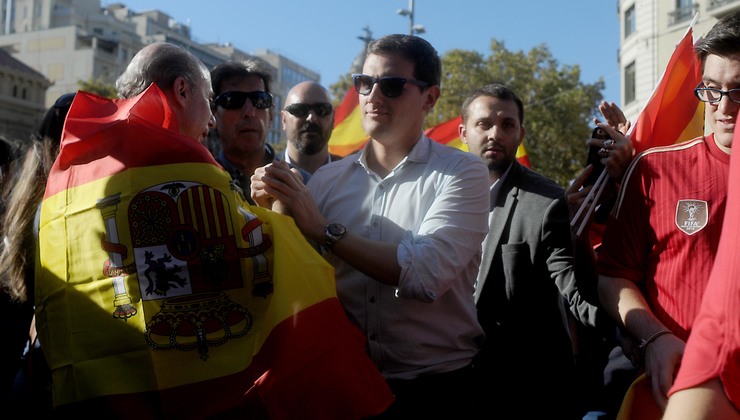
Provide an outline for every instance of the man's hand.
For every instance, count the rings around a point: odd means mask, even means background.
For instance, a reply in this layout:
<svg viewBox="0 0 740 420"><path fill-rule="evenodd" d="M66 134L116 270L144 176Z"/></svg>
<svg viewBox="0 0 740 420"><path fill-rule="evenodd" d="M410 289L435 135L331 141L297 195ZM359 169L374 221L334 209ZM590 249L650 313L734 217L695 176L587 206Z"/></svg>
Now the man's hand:
<svg viewBox="0 0 740 420"><path fill-rule="evenodd" d="M616 130L624 134L628 133L631 123L626 118L622 110L613 102L609 103L604 101L599 105L599 109L607 124Z"/></svg>
<svg viewBox="0 0 740 420"><path fill-rule="evenodd" d="M273 206L275 198L265 191L265 183L261 180L265 175L265 168L273 164L271 163L265 166L257 168L254 173L250 178L250 183L251 197L258 206L270 209L277 211ZM278 212L284 214L286 213L280 211ZM283 208L286 212L288 210Z"/></svg>
<svg viewBox="0 0 740 420"><path fill-rule="evenodd" d="M667 394L673 383L679 368L681 359L685 348L685 342L672 334L665 334L657 338L648 345L644 350L644 363L645 371L651 382L653 396L663 411L665 410L668 399Z"/></svg>
<svg viewBox="0 0 740 420"><path fill-rule="evenodd" d="M589 208L585 208L578 213L582 206L589 206L595 198L592 193L593 187L589 185L584 187L584 183L594 169L593 165L588 165L574 180L565 192L565 198L569 212L569 218L572 222L571 226L572 234L577 237L588 237L588 235L576 235L584 217L590 218L585 227L584 232L589 232L593 218L593 212L587 213ZM574 217L578 214L579 218L574 224Z"/></svg>
<svg viewBox="0 0 740 420"><path fill-rule="evenodd" d="M325 227L328 223L319 210L309 191L305 185L298 171L291 169L288 164L282 161L278 161L258 169L251 178L252 198L260 205L267 204L273 209L282 213L292 215L298 227L304 235L320 244L323 243Z"/></svg>
<svg viewBox="0 0 740 420"><path fill-rule="evenodd" d="M611 126L603 123L595 118L595 123L607 133L611 139L605 140L592 138L586 141L589 147L594 146L599 147L605 150L605 156L600 160L605 166L608 174L613 181L620 183L627 168L632 160L634 153L634 148L629 138Z"/></svg>

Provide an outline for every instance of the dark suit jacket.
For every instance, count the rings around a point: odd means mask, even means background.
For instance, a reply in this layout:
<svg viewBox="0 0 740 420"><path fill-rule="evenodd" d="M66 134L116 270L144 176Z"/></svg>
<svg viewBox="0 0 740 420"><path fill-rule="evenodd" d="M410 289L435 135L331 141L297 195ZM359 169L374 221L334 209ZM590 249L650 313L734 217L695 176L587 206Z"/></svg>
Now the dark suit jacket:
<svg viewBox="0 0 740 420"><path fill-rule="evenodd" d="M549 179L521 165L515 161L503 184L493 208L489 233L483 244L481 268L477 281L476 296L479 320L486 334L484 345L475 362L478 371L483 373L482 379L489 389L505 389L489 399L500 410L501 404L523 404L521 415L540 413L550 419L555 414L574 418L571 407L575 407L577 395L574 357L566 311L570 311L583 322L593 324L603 316L594 304L587 302L578 290L573 246L564 189ZM561 402L556 406L544 406L541 400L546 400L544 393ZM580 280L595 282L595 272L588 270L594 277Z"/></svg>

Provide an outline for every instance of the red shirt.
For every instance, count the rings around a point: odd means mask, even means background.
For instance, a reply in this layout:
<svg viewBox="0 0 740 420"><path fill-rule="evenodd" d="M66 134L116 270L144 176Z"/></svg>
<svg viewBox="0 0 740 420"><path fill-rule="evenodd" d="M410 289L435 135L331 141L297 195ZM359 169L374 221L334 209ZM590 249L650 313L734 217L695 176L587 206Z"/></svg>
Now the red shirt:
<svg viewBox="0 0 740 420"><path fill-rule="evenodd" d="M616 205L608 221L598 259L599 273L608 276L625 278L634 282L643 289L648 303L656 317L677 336L686 341L699 309L702 297L717 250L725 210L730 156L719 149L714 140L714 135L679 144L650 149L637 156L627 170Z"/></svg>
<svg viewBox="0 0 740 420"><path fill-rule="evenodd" d="M700 311L697 316L683 356L680 369L669 395L680 390L699 385L713 378L720 378L727 396L736 408L740 410L740 280L740 261L737 254L737 244L740 239L740 192L737 188L740 175L740 156L734 156L729 179L737 182L729 189L726 215L716 260L704 294Z"/></svg>

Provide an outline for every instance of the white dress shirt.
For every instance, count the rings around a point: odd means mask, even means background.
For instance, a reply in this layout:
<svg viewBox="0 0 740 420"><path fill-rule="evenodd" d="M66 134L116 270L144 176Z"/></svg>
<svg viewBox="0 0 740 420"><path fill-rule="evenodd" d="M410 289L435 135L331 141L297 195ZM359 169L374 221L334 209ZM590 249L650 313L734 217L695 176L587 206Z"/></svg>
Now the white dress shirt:
<svg viewBox="0 0 740 420"><path fill-rule="evenodd" d="M437 143L422 135L408 155L383 179L372 172L366 163L367 145L361 152L322 167L312 176L308 186L322 213L330 222L344 224L350 232L373 240L398 244L397 261L401 269L398 288L370 278L329 252L326 258L335 266L338 296L349 316L367 336L370 355L386 378L412 379L423 373L443 373L467 366L477 352L483 333L477 319L473 291L481 255L481 243L488 230L488 215L490 206L488 172L482 160L471 154Z"/></svg>

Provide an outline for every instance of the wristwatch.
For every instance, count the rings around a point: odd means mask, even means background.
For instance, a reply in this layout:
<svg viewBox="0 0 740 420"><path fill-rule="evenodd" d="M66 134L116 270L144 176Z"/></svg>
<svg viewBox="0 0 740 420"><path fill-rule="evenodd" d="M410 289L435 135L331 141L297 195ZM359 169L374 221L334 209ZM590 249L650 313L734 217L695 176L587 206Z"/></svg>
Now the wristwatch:
<svg viewBox="0 0 740 420"><path fill-rule="evenodd" d="M333 223L326 226L325 233L325 247L331 249L334 244L346 236L347 230L345 226L337 223Z"/></svg>

